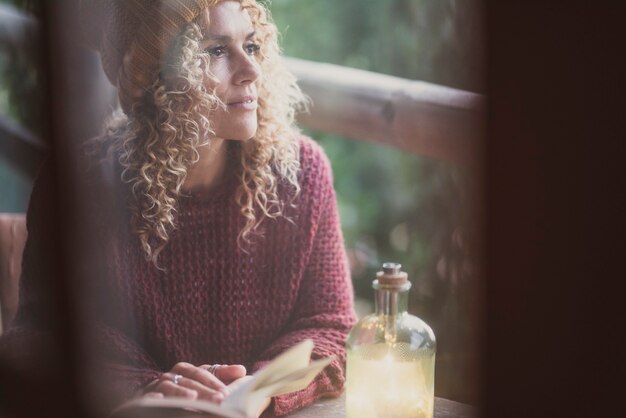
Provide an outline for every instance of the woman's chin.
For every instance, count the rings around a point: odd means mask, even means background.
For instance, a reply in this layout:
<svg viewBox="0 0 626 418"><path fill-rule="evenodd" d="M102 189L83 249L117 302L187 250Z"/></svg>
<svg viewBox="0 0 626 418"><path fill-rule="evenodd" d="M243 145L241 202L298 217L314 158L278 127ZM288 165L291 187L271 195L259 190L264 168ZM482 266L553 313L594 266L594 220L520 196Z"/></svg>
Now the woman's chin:
<svg viewBox="0 0 626 418"><path fill-rule="evenodd" d="M228 129L228 132L223 132L221 136L219 131L216 132L216 136L224 138L237 141L246 141L253 138L257 132L257 125L255 120L255 124L242 124L237 126L232 129Z"/></svg>
<svg viewBox="0 0 626 418"><path fill-rule="evenodd" d="M245 132L241 132L236 134L229 138L236 141L240 141L244 142L249 140L253 138L256 134L256 129Z"/></svg>

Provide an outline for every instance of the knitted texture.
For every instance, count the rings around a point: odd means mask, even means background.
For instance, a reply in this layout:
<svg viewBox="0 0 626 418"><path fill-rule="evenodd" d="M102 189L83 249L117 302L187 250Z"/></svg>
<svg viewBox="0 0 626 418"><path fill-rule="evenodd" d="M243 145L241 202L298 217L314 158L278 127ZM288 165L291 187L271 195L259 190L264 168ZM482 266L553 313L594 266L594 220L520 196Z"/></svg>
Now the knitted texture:
<svg viewBox="0 0 626 418"><path fill-rule="evenodd" d="M128 113L132 105L155 80L168 48L172 41L184 26L189 23L205 9L217 3L219 0L80 0L80 14L86 43L100 53L103 68L110 82L118 88L119 99L124 111Z"/></svg>
<svg viewBox="0 0 626 418"><path fill-rule="evenodd" d="M261 226L264 235L242 249L237 246L237 236L245 222L234 199L238 177L233 175L209 192L194 193L179 200L177 228L159 257L160 271L145 259L137 239L126 229L124 234L116 234L111 246L114 250L108 260L109 278L99 292L101 299L95 303L103 307L102 325L98 332L98 346L105 361L107 372L117 390L128 396L182 360L194 364L243 364L253 373L286 349L309 337L315 342L313 359L335 355L335 360L305 390L273 398L271 414L283 415L325 396L339 396L345 380L345 337L355 321L350 276L340 228L329 162L318 145L308 138L302 138L300 149L300 193L286 212L289 218L265 219ZM292 192L288 186L281 184L278 192L285 200ZM18 317L22 322L28 318L28 312L19 312Z"/></svg>

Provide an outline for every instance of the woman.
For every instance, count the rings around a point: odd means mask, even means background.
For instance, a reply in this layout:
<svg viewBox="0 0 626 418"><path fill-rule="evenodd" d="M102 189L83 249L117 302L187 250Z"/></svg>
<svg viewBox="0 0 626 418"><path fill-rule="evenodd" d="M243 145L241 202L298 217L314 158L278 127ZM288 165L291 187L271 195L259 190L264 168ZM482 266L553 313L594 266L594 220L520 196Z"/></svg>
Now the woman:
<svg viewBox="0 0 626 418"><path fill-rule="evenodd" d="M321 149L293 127L294 113L305 101L293 78L280 63L276 29L264 8L252 0L151 0L85 1L80 5L88 41L100 52L105 73L117 88L123 113L115 113L102 136L91 142L90 200L101 228L106 277L96 285L99 293L97 338L108 378L120 395L182 396L219 402L229 391L228 384L256 371L281 352L307 337L315 341L314 357L337 356L335 360L303 391L273 398L270 410L281 416L325 396L338 396L344 381L344 338L355 321L348 267L339 226L330 166ZM26 249L20 311L14 325L15 331L29 323L29 308L34 305L29 283L36 280L28 264L33 262L37 237L34 223ZM118 190L115 211L106 210L100 200L104 186L112 185ZM36 218L39 188L35 185L28 218Z"/></svg>

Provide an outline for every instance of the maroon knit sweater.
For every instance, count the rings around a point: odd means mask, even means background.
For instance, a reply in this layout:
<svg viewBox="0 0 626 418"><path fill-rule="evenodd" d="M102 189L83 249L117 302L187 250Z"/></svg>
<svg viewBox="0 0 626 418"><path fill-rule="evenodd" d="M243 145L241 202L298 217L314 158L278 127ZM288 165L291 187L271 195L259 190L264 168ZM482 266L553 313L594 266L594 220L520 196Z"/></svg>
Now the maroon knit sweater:
<svg viewBox="0 0 626 418"><path fill-rule="evenodd" d="M178 200L177 228L159 257L160 270L146 260L137 240L127 228L108 243L107 280L98 284L102 316L97 327L98 348L109 377L117 391L129 396L178 362L184 361L194 364L244 364L250 372L254 372L287 348L306 338L315 341L313 358L335 355L336 359L305 390L273 398L273 414L283 415L311 403L320 397L340 395L345 378L345 337L355 320L349 271L340 228L330 165L321 148L307 137L300 140L300 192L286 212L289 218L265 219L261 226L263 234L242 250L236 241L245 221L235 200L238 177L232 174L220 185L208 192L193 193ZM13 327L6 338L24 333L29 321L29 286L22 286L21 307ZM279 194L286 201L292 190L280 183ZM27 244L24 263L27 271L29 249ZM30 204L37 201L36 186Z"/></svg>

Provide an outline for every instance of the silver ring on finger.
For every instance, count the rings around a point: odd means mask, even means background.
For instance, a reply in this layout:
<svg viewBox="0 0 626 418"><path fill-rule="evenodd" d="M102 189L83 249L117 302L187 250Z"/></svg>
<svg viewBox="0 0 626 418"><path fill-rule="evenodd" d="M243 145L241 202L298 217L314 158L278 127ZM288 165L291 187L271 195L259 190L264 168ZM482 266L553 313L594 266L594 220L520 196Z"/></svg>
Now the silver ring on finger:
<svg viewBox="0 0 626 418"><path fill-rule="evenodd" d="M182 375L178 374L177 374L172 378L172 382L177 385L178 385L180 381L183 377Z"/></svg>
<svg viewBox="0 0 626 418"><path fill-rule="evenodd" d="M215 375L216 370L221 366L217 364L213 364L215 365L211 365L208 369L205 369L210 373L214 375Z"/></svg>

